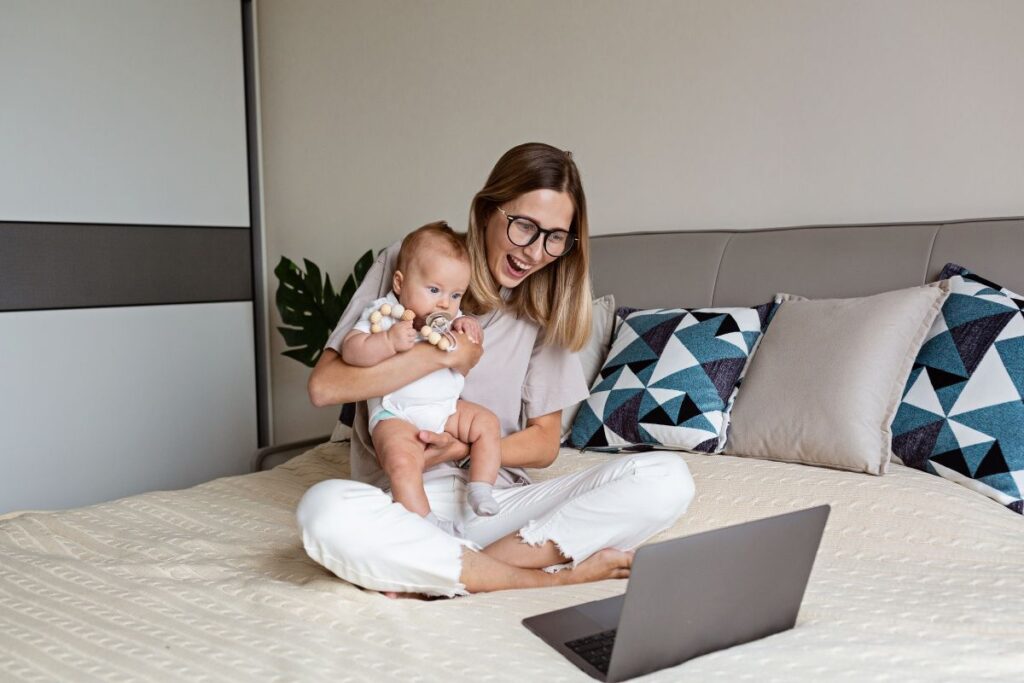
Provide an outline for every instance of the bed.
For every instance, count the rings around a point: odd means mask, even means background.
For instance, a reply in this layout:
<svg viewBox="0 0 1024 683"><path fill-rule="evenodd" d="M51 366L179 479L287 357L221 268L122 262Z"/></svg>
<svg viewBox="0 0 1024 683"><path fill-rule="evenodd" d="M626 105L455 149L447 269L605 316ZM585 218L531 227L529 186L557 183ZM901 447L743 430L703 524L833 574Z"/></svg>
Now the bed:
<svg viewBox="0 0 1024 683"><path fill-rule="evenodd" d="M622 592L626 582L610 581L574 587L499 592L449 600L391 600L340 581L305 556L294 523L295 504L310 485L348 472L348 443L322 444L272 470L213 481L185 491L156 492L64 512L18 514L0 521L0 680L374 680L589 680L519 624L524 616ZM1020 676L1024 655L1024 517L960 485L896 463L882 477L733 456L681 453L693 474L698 493L688 513L654 542L827 502L832 511L795 629L651 674L644 680L994 680ZM779 289L811 296L850 296L923 283L951 259L982 269L1021 291L1024 275L1014 264L1024 252L1024 220L997 221L608 236L594 239L594 289L631 305L748 305ZM564 448L554 467L533 473L538 480L553 477L614 456Z"/></svg>

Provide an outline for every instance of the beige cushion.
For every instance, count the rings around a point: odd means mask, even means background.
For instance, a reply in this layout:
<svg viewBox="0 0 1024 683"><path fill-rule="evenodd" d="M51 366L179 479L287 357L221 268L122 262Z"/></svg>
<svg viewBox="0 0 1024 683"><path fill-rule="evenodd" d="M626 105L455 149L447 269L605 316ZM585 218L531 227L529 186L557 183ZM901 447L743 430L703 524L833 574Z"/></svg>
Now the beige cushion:
<svg viewBox="0 0 1024 683"><path fill-rule="evenodd" d="M914 360L948 293L948 282L943 282L860 298L807 300L786 295L750 363L733 409L726 453L883 475L891 456L891 425Z"/></svg>
<svg viewBox="0 0 1024 683"><path fill-rule="evenodd" d="M616 305L614 295L605 295L593 301L592 330L591 336L585 347L576 354L583 370L587 386L590 387L602 367L610 347L614 329ZM568 438L580 404L563 409L561 421L561 439L564 443Z"/></svg>

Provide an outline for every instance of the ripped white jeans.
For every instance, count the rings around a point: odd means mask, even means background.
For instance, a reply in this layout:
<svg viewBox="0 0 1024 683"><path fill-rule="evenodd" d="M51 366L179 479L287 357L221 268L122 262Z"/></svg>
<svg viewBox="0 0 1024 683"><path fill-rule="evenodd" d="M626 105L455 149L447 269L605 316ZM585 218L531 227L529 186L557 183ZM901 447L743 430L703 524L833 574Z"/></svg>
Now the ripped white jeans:
<svg viewBox="0 0 1024 683"><path fill-rule="evenodd" d="M466 501L466 484L457 476L426 481L425 488L433 513L463 525L465 539L454 538L392 500L386 492L371 485L348 480L325 480L310 488L299 503L297 517L306 551L310 557L344 580L373 590L407 592L450 597L467 593L460 579L463 548L478 550L515 531L525 543L539 545L551 540L574 566L598 550L609 547L628 551L674 523L687 509L694 495L694 484L682 456L668 451L614 457L592 468L539 483L495 490L494 494L502 509L493 517L476 516Z"/></svg>

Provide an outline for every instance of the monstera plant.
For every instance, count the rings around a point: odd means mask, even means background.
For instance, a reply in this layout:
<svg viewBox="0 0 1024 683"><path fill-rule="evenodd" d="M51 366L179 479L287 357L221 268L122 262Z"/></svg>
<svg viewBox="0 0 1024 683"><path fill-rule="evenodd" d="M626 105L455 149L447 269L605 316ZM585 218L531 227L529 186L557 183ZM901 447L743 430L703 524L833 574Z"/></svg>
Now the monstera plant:
<svg viewBox="0 0 1024 683"><path fill-rule="evenodd" d="M283 256L273 271L279 282L274 300L284 325L277 328L289 348L282 353L310 367L315 366L330 335L359 285L374 262L373 250L369 250L359 258L340 291L335 292L329 275L323 276L319 267L308 259L303 259L305 272L289 259Z"/></svg>

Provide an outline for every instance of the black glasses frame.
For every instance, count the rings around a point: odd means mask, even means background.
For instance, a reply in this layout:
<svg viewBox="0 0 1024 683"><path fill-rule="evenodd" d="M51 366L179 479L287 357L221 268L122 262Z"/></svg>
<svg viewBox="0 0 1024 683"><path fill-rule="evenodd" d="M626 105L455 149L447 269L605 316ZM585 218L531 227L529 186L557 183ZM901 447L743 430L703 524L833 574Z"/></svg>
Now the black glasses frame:
<svg viewBox="0 0 1024 683"><path fill-rule="evenodd" d="M546 229L542 228L533 220L527 217L523 216L509 214L498 206L498 209L505 217L507 221L506 233L509 240L512 244L521 247L527 247L533 244L537 239L543 235L544 239L542 245L545 253L554 258L559 258L569 253L575 245L577 241L577 237L573 232L562 229ZM517 220L521 220L526 221L535 226L537 230L533 237L524 244L520 244L513 239L511 232L511 224ZM555 233L563 233L566 237L566 245L564 251L560 254L552 254L548 248L548 240L550 235Z"/></svg>

